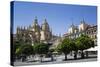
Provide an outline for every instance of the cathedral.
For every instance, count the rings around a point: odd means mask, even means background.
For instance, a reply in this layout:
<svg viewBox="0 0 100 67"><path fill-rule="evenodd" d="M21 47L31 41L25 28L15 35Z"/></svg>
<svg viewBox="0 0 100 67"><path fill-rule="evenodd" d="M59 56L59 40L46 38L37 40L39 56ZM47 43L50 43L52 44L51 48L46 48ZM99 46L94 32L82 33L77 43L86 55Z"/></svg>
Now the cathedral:
<svg viewBox="0 0 100 67"><path fill-rule="evenodd" d="M30 25L27 27L19 27L18 25L16 32L16 34L17 40L21 40L25 43L31 43L33 46L34 43L38 43L41 42L46 43L50 42L50 41L52 38L52 32L46 19L45 18L42 24L43 25L39 25L38 23L38 19L36 18L35 18L32 25Z"/></svg>

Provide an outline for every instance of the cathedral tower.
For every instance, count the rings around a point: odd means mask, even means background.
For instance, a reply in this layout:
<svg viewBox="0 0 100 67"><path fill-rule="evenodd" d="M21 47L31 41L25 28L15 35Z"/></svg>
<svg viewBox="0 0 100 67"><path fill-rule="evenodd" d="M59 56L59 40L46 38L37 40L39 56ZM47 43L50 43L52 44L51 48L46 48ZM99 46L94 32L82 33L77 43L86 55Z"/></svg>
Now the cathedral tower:
<svg viewBox="0 0 100 67"><path fill-rule="evenodd" d="M84 31L87 29L88 25L88 24L85 23L84 19L83 19L80 24L79 27L79 32Z"/></svg>
<svg viewBox="0 0 100 67"><path fill-rule="evenodd" d="M37 42L40 42L40 35L41 37L40 30L40 26L39 26L37 17L35 17L35 19L32 25L32 31L36 33L35 34L36 38L35 38Z"/></svg>
<svg viewBox="0 0 100 67"><path fill-rule="evenodd" d="M51 32L49 26L49 25L46 19L45 19L41 27L41 41L43 41L48 42L51 38L52 37Z"/></svg>

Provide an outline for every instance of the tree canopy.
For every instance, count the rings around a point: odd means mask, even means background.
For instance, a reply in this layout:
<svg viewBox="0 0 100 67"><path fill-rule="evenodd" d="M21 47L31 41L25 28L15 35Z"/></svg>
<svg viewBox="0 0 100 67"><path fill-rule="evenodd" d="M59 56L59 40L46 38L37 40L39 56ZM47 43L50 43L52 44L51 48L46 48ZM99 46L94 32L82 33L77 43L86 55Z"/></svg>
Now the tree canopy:
<svg viewBox="0 0 100 67"><path fill-rule="evenodd" d="M94 41L92 39L85 35L81 35L81 36L77 38L76 43L79 50L84 50L89 48L94 47Z"/></svg>
<svg viewBox="0 0 100 67"><path fill-rule="evenodd" d="M46 44L42 43L37 43L36 45L35 43L34 49L35 47L35 52L38 54L46 54L48 52L49 48L50 47Z"/></svg>

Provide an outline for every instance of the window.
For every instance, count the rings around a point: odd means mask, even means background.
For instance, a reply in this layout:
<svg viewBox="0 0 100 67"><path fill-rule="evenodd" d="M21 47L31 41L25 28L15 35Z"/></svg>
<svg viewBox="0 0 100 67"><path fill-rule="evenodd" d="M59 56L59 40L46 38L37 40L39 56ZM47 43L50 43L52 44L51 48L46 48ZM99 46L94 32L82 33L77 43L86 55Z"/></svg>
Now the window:
<svg viewBox="0 0 100 67"><path fill-rule="evenodd" d="M88 33L89 32L85 33L88 34Z"/></svg>

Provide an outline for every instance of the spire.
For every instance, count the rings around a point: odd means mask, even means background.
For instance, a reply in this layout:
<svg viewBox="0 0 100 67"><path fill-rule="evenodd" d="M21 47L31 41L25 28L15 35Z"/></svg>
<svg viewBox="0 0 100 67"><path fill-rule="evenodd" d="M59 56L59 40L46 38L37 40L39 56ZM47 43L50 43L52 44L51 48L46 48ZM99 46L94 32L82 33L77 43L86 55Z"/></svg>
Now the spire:
<svg viewBox="0 0 100 67"><path fill-rule="evenodd" d="M24 25L24 31L26 29Z"/></svg>
<svg viewBox="0 0 100 67"><path fill-rule="evenodd" d="M34 23L37 24L38 23L37 16L35 16Z"/></svg>
<svg viewBox="0 0 100 67"><path fill-rule="evenodd" d="M83 23L85 23L84 17L83 19Z"/></svg>
<svg viewBox="0 0 100 67"><path fill-rule="evenodd" d="M71 19L72 23L71 27L75 26L74 25L73 18Z"/></svg>
<svg viewBox="0 0 100 67"><path fill-rule="evenodd" d="M84 17L81 22L82 23L80 24L85 23Z"/></svg>
<svg viewBox="0 0 100 67"><path fill-rule="evenodd" d="M48 24L46 18L44 20L44 24Z"/></svg>
<svg viewBox="0 0 100 67"><path fill-rule="evenodd" d="M44 20L41 27L43 29L41 30L49 31L50 30L49 25L46 19L44 19Z"/></svg>
<svg viewBox="0 0 100 67"><path fill-rule="evenodd" d="M35 16L35 19L37 19L37 16Z"/></svg>
<svg viewBox="0 0 100 67"><path fill-rule="evenodd" d="M35 17L32 27L36 28L36 27L40 25L38 25L38 21L37 17Z"/></svg>
<svg viewBox="0 0 100 67"><path fill-rule="evenodd" d="M30 24L28 28L31 29L31 25Z"/></svg>
<svg viewBox="0 0 100 67"><path fill-rule="evenodd" d="M18 34L20 29L19 25L18 27L17 25L17 32L16 33Z"/></svg>
<svg viewBox="0 0 100 67"><path fill-rule="evenodd" d="M40 31L40 24L39 26L37 17L35 17L34 22L32 26L32 29L37 32Z"/></svg>
<svg viewBox="0 0 100 67"><path fill-rule="evenodd" d="M73 21L71 27L74 27Z"/></svg>

